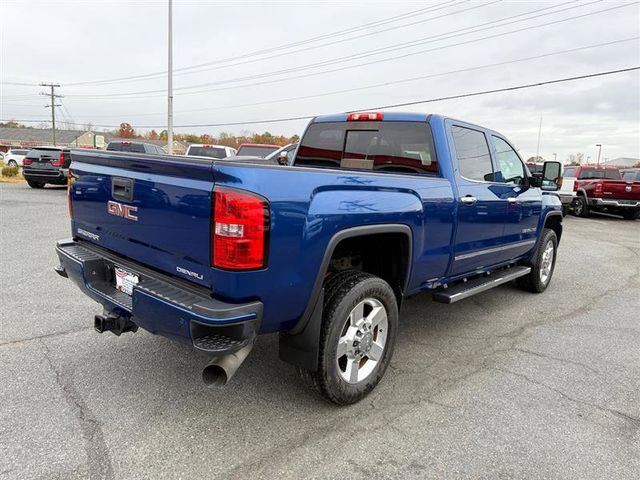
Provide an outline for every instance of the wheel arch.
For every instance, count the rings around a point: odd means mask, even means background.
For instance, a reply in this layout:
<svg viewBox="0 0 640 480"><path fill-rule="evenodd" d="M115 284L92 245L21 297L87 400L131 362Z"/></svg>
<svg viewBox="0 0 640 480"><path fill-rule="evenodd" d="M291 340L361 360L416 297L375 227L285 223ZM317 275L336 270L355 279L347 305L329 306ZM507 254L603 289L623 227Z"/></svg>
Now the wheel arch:
<svg viewBox="0 0 640 480"><path fill-rule="evenodd" d="M287 332L281 332L279 338L279 355L282 360L309 370L314 371L318 368L318 349L324 294L323 284L334 254L343 242L360 238L370 241L383 235L395 234L404 238L406 247L401 257L403 263L400 284L400 291L396 293L399 305L403 294L408 284L411 272L411 262L413 253L412 236L412 231L410 227L404 224L381 224L377 225L359 226L345 229L338 232L329 240L322 259L307 306L303 314L295 326Z"/></svg>

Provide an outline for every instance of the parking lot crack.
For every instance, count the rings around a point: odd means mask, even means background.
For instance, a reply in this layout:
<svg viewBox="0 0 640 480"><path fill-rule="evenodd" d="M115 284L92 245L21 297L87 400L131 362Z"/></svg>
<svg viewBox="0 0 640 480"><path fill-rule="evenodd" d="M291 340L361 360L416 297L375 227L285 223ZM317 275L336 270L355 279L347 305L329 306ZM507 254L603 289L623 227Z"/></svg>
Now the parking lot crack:
<svg viewBox="0 0 640 480"><path fill-rule="evenodd" d="M553 356L521 348L515 347L512 350L526 354L531 355L565 364L575 365L598 375L602 375L599 371L583 363L571 360Z"/></svg>
<svg viewBox="0 0 640 480"><path fill-rule="evenodd" d="M48 338L67 335L87 330L93 330L93 327L84 328L66 331L60 332L55 332L38 336L27 338L12 340L0 343L0 347L19 344L34 341L39 341L43 339Z"/></svg>
<svg viewBox="0 0 640 480"><path fill-rule="evenodd" d="M573 397L559 389L534 379L524 374L500 367L495 367L496 370L510 375L518 377L532 384L549 390L557 394L563 398L573 403L589 407L605 413L611 414L623 420L632 424L635 429L640 428L640 418L637 417L613 408L603 406L590 402Z"/></svg>
<svg viewBox="0 0 640 480"><path fill-rule="evenodd" d="M72 410L76 419L80 425L85 446L89 471L89 478L109 480L114 478L112 464L102 430L102 426L73 384L72 380L55 365L51 357L50 350L42 338L37 338L43 347L44 356L50 368L54 374L56 383L62 391L66 402Z"/></svg>

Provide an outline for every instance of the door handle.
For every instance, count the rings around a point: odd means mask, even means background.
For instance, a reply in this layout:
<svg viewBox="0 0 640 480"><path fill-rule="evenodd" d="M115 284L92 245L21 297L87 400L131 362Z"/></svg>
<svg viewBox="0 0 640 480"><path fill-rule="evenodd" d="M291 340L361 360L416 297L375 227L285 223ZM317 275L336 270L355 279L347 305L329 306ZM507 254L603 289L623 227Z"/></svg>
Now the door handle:
<svg viewBox="0 0 640 480"><path fill-rule="evenodd" d="M509 197L508 196L507 201L512 204L518 203L518 201L517 197Z"/></svg>
<svg viewBox="0 0 640 480"><path fill-rule="evenodd" d="M468 194L460 199L461 203L468 205L472 205L476 203L477 202L477 198Z"/></svg>

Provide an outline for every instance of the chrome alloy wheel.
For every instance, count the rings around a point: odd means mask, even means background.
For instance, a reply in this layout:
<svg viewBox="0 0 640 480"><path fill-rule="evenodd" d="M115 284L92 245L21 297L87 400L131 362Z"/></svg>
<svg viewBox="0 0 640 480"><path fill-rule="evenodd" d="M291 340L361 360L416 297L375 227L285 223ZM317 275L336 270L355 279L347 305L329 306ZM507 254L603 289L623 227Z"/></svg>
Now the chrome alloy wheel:
<svg viewBox="0 0 640 480"><path fill-rule="evenodd" d="M363 381L371 374L382 357L386 345L388 326L387 312L383 304L374 298L366 298L357 304L353 309L346 320L338 344L336 358L339 373L346 382L353 384Z"/></svg>
<svg viewBox="0 0 640 480"><path fill-rule="evenodd" d="M543 252L539 275L540 275L540 280L545 286L550 278L554 260L554 245L552 241L548 241Z"/></svg>

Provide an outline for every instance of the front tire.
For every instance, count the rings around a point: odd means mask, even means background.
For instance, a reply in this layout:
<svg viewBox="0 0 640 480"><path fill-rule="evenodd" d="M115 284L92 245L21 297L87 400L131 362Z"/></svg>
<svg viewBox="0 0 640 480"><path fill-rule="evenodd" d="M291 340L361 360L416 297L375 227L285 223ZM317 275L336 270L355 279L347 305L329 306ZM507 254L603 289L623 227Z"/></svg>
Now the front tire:
<svg viewBox="0 0 640 480"><path fill-rule="evenodd" d="M555 267L557 252L558 241L555 232L545 227L535 252L529 264L531 267L531 272L527 275L516 280L517 285L524 290L535 293L540 293L544 292L550 283Z"/></svg>
<svg viewBox="0 0 640 480"><path fill-rule="evenodd" d="M8 166L13 167L17 167L18 165L16 161L14 160L9 160L8 165Z"/></svg>
<svg viewBox="0 0 640 480"><path fill-rule="evenodd" d="M387 282L373 275L356 271L345 271L332 276L326 283L319 353L319 369L314 372L300 370L301 375L310 381L316 389L326 400L339 405L346 405L358 402L371 392L383 377L393 354L398 328L398 309L395 294Z"/></svg>
<svg viewBox="0 0 640 480"><path fill-rule="evenodd" d="M44 188L45 184L44 182L40 182L28 180L27 182L30 187L36 189L40 189Z"/></svg>

